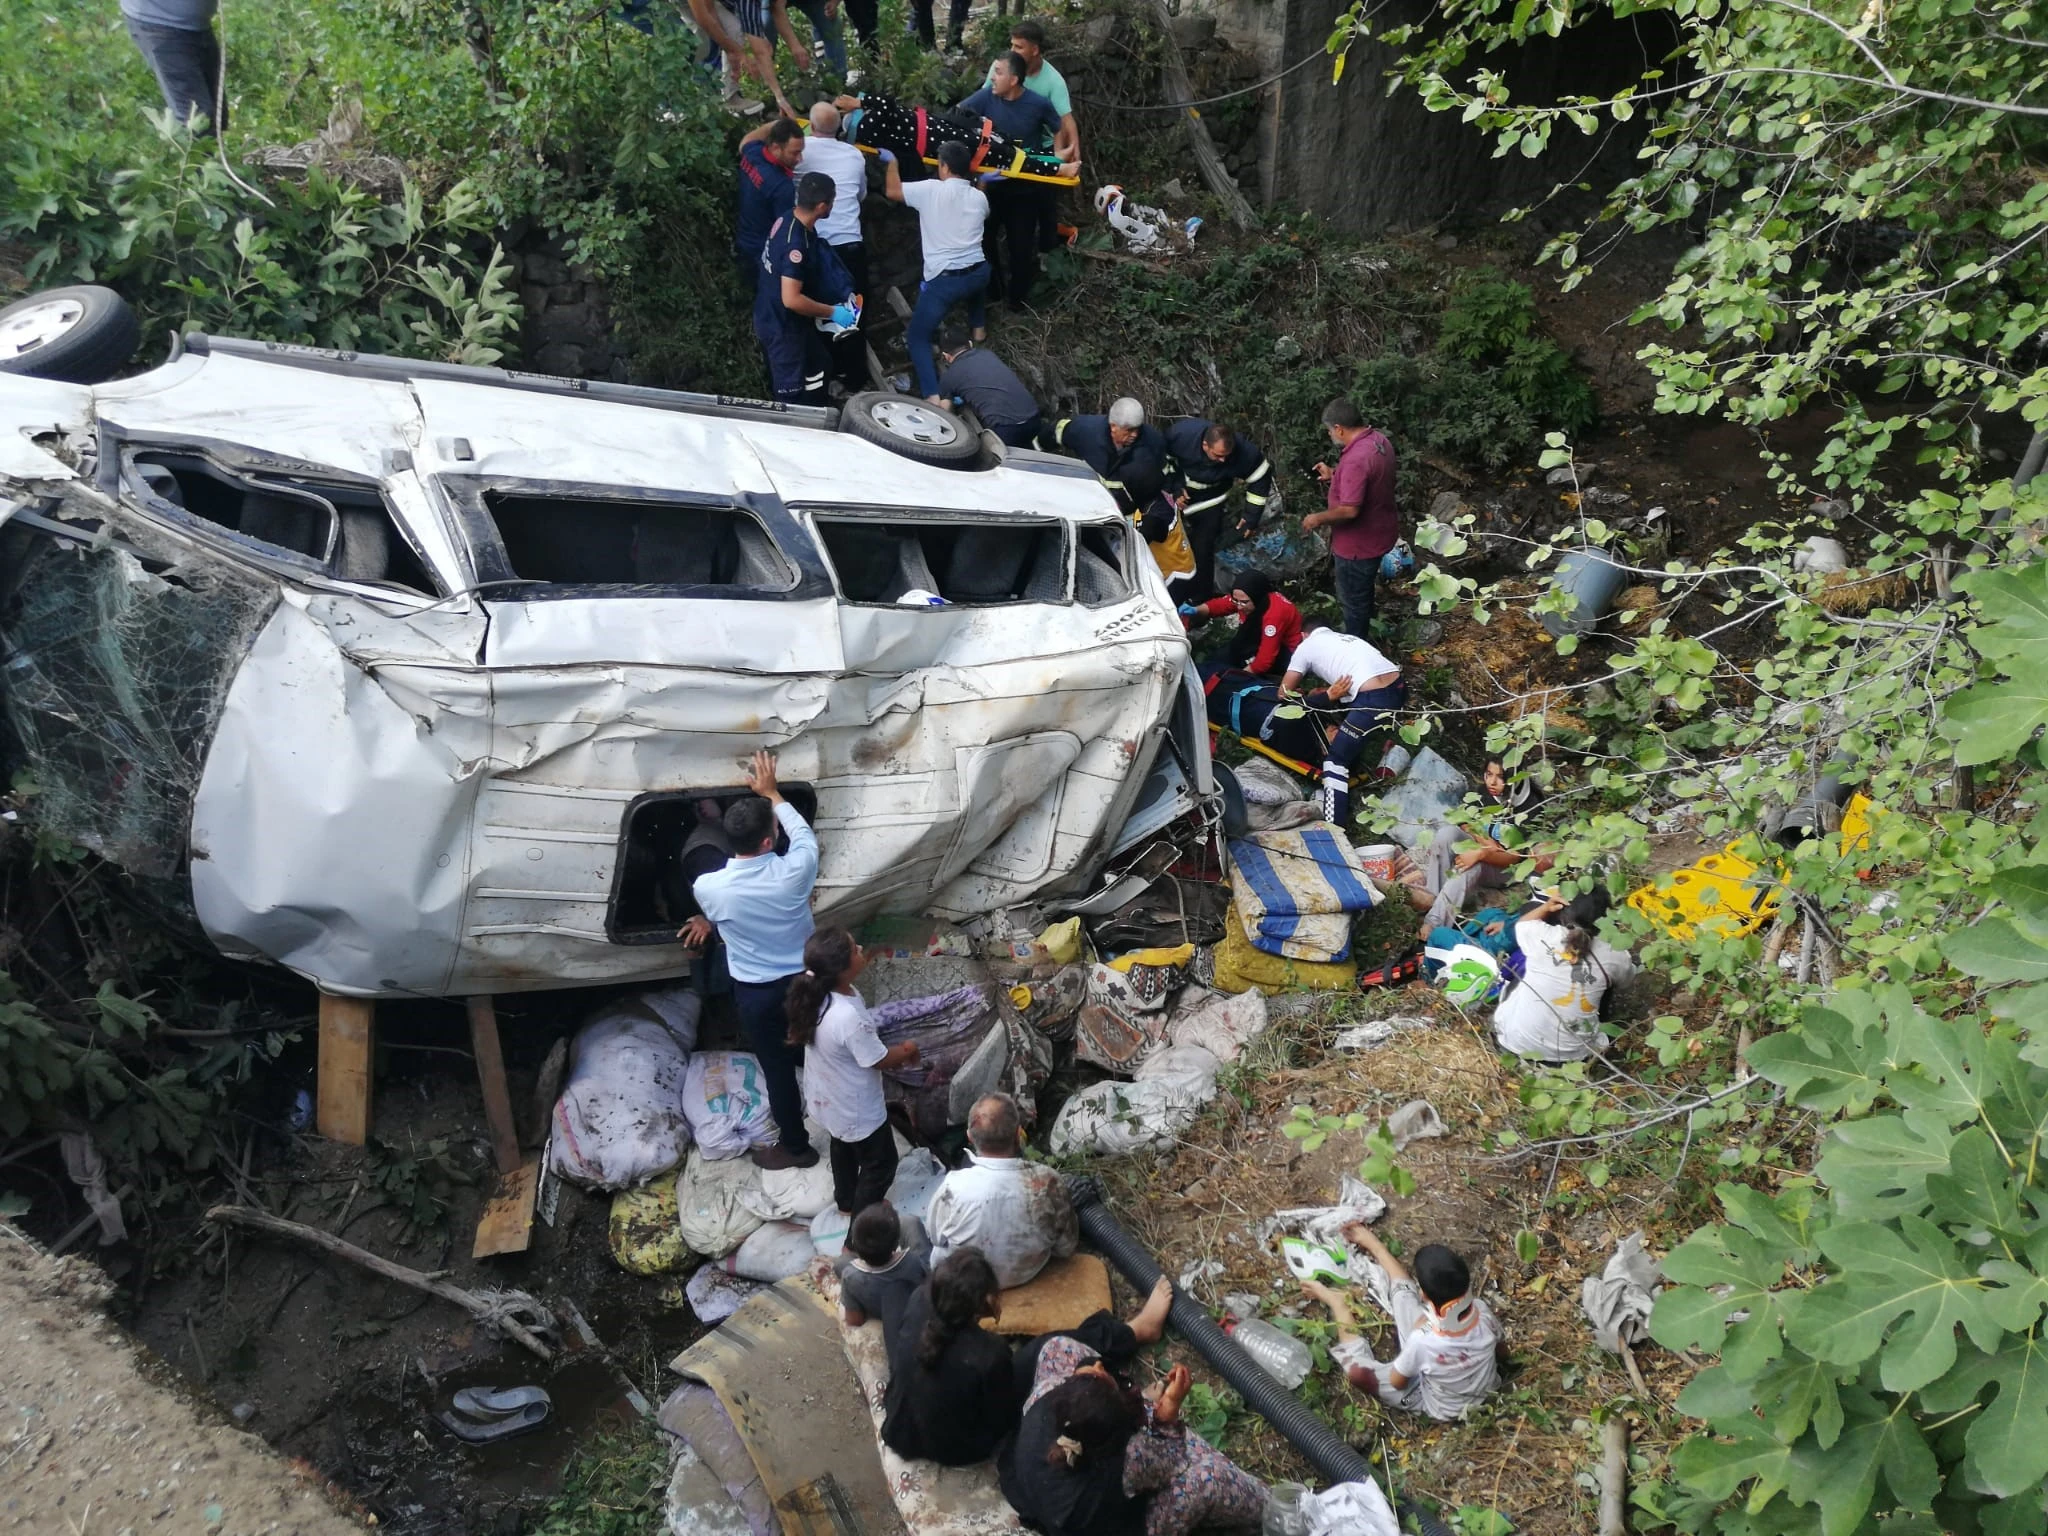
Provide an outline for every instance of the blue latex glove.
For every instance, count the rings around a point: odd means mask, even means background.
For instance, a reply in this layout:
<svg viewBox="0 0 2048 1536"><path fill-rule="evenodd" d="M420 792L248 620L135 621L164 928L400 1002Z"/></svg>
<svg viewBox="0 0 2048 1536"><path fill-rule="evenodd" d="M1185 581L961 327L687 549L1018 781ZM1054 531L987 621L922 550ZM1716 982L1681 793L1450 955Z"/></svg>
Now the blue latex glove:
<svg viewBox="0 0 2048 1536"><path fill-rule="evenodd" d="M1180 604L1177 611L1182 618L1191 618L1197 615L1201 610L1194 604Z"/></svg>
<svg viewBox="0 0 2048 1536"><path fill-rule="evenodd" d="M831 317L834 324L845 330L858 326L859 312L850 301L839 303L833 310Z"/></svg>
<svg viewBox="0 0 2048 1536"><path fill-rule="evenodd" d="M898 158L893 151L885 147L877 151L877 159L885 164L894 164Z"/></svg>
<svg viewBox="0 0 2048 1536"><path fill-rule="evenodd" d="M999 171L989 171L981 174L977 179L977 184L985 189L1004 179L1003 174Z"/></svg>

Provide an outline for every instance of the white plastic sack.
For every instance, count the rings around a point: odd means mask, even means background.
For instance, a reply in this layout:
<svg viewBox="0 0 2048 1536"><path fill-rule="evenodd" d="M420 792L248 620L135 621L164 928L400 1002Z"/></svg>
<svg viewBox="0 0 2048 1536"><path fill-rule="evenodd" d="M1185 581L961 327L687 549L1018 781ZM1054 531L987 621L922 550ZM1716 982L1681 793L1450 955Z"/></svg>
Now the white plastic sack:
<svg viewBox="0 0 2048 1536"><path fill-rule="evenodd" d="M1193 1122L1202 1107L1214 1097L1220 1063L1214 1054L1200 1046L1180 1045L1161 1049L1138 1068L1135 1082L1104 1081L1075 1094L1067 1101L1049 1136L1049 1147L1056 1155L1087 1151L1119 1156L1170 1143Z"/></svg>
<svg viewBox="0 0 2048 1536"><path fill-rule="evenodd" d="M753 1146L776 1139L764 1075L757 1059L750 1053L730 1051L706 1051L690 1057L682 1097L682 1107L699 1147L710 1160L737 1158Z"/></svg>
<svg viewBox="0 0 2048 1536"><path fill-rule="evenodd" d="M807 1225L791 1222L771 1222L757 1228L721 1265L732 1275L771 1284L800 1273L808 1267L816 1253Z"/></svg>
<svg viewBox="0 0 2048 1536"><path fill-rule="evenodd" d="M822 1209L833 1205L834 1189L829 1159L825 1154L830 1136L820 1124L806 1117L805 1127L812 1146L820 1152L819 1160L808 1169L760 1170L754 1183L741 1189L739 1198L743 1206L766 1221L795 1221L807 1223Z"/></svg>
<svg viewBox="0 0 2048 1536"><path fill-rule="evenodd" d="M1648 1337L1648 1321L1663 1280L1660 1263L1643 1251L1644 1234L1638 1230L1622 1240L1598 1277L1589 1276L1582 1282L1581 1305L1601 1348L1619 1356L1624 1346L1641 1343Z"/></svg>
<svg viewBox="0 0 2048 1536"><path fill-rule="evenodd" d="M1295 1234L1321 1245L1337 1249L1351 1257L1348 1241L1343 1237L1343 1228L1355 1222L1371 1223L1386 1212L1387 1204L1384 1198L1353 1175L1345 1174L1341 1178L1337 1205L1281 1209L1262 1221L1259 1231L1262 1244L1281 1234Z"/></svg>
<svg viewBox="0 0 2048 1536"><path fill-rule="evenodd" d="M1400 1524L1383 1491L1373 1482L1368 1480L1338 1484L1320 1493L1306 1493L1300 1498L1299 1508L1307 1516L1309 1536L1400 1536Z"/></svg>
<svg viewBox="0 0 2048 1536"><path fill-rule="evenodd" d="M897 1137L899 1156L898 1169L885 1197L896 1210L904 1228L904 1241L907 1246L927 1214L929 1203L946 1172L933 1153L925 1148L907 1149L899 1133ZM809 1225L814 1250L826 1258L837 1258L843 1251L851 1219L828 1200Z"/></svg>
<svg viewBox="0 0 2048 1536"><path fill-rule="evenodd" d="M1190 989L1183 994L1181 1010L1168 1027L1168 1038L1173 1045L1202 1047L1223 1062L1234 1062L1247 1044L1265 1030L1269 1021L1265 997L1255 986L1236 996Z"/></svg>
<svg viewBox="0 0 2048 1536"><path fill-rule="evenodd" d="M1305 793L1297 780L1276 765L1259 758L1250 758L1232 768L1248 805L1279 805L1288 804L1305 798Z"/></svg>
<svg viewBox="0 0 2048 1536"><path fill-rule="evenodd" d="M1378 796L1380 808L1395 815L1395 824L1388 835L1401 846L1412 849L1425 845L1428 834L1443 823L1449 812L1462 804L1467 785L1464 775L1432 749L1424 746L1414 756L1400 782Z"/></svg>
<svg viewBox="0 0 2048 1536"><path fill-rule="evenodd" d="M731 1274L715 1263L702 1265L685 1285L685 1294L695 1316L707 1326L715 1327L731 1316L747 1300L763 1288L762 1283Z"/></svg>
<svg viewBox="0 0 2048 1536"><path fill-rule="evenodd" d="M758 1189L760 1171L750 1160L711 1160L700 1146L690 1151L676 1186L680 1232L690 1250L709 1257L720 1257L734 1251L743 1240L763 1224L763 1218L748 1208L742 1197L750 1189Z"/></svg>
<svg viewBox="0 0 2048 1536"><path fill-rule="evenodd" d="M554 1172L572 1182L607 1190L632 1187L677 1166L690 1146L692 1131L685 1104L685 1084L702 1001L688 989L666 989L615 1000L584 1025L572 1042L566 1083L554 1111L550 1158Z"/></svg>

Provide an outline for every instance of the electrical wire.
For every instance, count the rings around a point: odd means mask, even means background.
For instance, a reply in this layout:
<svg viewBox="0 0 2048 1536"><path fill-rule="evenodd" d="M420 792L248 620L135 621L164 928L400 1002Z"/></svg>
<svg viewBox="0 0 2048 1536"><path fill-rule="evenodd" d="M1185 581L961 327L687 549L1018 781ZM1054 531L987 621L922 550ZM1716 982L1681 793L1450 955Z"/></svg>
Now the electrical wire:
<svg viewBox="0 0 2048 1536"><path fill-rule="evenodd" d="M225 126L226 106L225 87L227 75L226 9L223 5L218 11L216 19L218 64L215 83L216 91L214 106L215 121L213 125L218 159L224 173L233 184L268 207L275 209L274 200L241 178L228 162L225 146Z"/></svg>
<svg viewBox="0 0 2048 1536"><path fill-rule="evenodd" d="M1213 97L1179 104L1127 104L1110 102L1100 98L1076 97L1085 104L1125 112L1179 112L1216 104L1260 91L1292 74L1318 59L1329 56L1327 48L1320 46L1294 64L1250 85Z"/></svg>

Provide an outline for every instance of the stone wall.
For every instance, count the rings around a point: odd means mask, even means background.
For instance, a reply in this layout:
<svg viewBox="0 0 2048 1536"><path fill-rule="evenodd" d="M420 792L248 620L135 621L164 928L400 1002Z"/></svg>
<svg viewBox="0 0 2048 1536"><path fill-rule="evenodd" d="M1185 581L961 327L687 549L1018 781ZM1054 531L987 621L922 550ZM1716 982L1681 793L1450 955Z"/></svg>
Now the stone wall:
<svg viewBox="0 0 2048 1536"><path fill-rule="evenodd" d="M524 309L522 350L525 367L550 375L626 382L629 376L627 352L613 337L607 292L588 269L567 261L559 239L535 242L514 255L520 274L519 292Z"/></svg>

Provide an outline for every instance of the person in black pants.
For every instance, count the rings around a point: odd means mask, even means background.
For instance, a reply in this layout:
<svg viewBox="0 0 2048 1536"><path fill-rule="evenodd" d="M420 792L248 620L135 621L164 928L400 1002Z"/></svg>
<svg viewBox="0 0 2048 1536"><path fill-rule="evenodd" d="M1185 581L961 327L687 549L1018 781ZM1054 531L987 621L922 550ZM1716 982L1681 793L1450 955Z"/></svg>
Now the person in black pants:
<svg viewBox="0 0 2048 1536"><path fill-rule="evenodd" d="M1002 288L1012 309L1025 308L1039 275L1040 223L1049 220L1057 189L1044 183L1005 179L988 188L992 211L983 241L993 269L1001 270L996 231L1001 230L1008 245L1008 263ZM991 68L989 83L963 100L955 112L984 120L1010 141L1038 154L1054 153L1063 119L1048 98L1025 90L1025 62L1014 51L998 57Z"/></svg>
<svg viewBox="0 0 2048 1536"><path fill-rule="evenodd" d="M796 1071L801 1049L789 1045L786 999L791 981L803 971L803 950L814 929L809 900L817 877L819 854L815 833L779 792L772 753L756 751L747 781L754 795L735 801L725 812L723 828L736 853L724 867L698 877L691 889L702 914L690 919L678 934L687 947L701 950L715 932L724 944L742 1031L766 1078L779 1143L752 1148L753 1162L770 1170L815 1166L820 1156L808 1140ZM788 836L787 852L776 854L777 826Z"/></svg>
<svg viewBox="0 0 2048 1536"><path fill-rule="evenodd" d="M155 75L169 113L180 126L193 121L196 134L209 137L225 127L225 103L220 98L223 81L223 60L214 22L218 0L121 0L121 10L132 38Z"/></svg>

